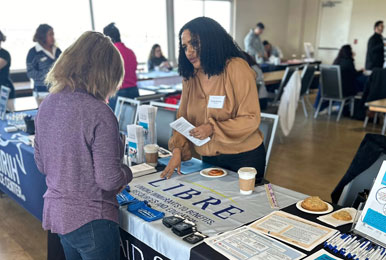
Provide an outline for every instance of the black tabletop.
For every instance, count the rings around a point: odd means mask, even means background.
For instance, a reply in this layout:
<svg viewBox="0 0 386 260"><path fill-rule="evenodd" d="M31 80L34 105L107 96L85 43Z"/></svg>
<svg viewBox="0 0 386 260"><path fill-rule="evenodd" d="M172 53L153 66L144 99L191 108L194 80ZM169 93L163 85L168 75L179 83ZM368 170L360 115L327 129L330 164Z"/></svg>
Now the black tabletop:
<svg viewBox="0 0 386 260"><path fill-rule="evenodd" d="M201 243L201 244L191 249L190 259L195 260L195 259L222 260L227 260L228 258L219 253L205 243ZM320 215L311 214L303 212L296 208L296 204L293 204L281 210L286 212L300 217L314 222L325 226L339 230L341 233L345 233L349 232L351 228L351 224L347 224L336 228L320 221L316 218ZM323 248L323 244L321 244L309 252L292 246L287 244L289 246L295 248L301 252L307 255L311 255L316 252ZM335 211L341 208L341 207L337 205L333 205Z"/></svg>

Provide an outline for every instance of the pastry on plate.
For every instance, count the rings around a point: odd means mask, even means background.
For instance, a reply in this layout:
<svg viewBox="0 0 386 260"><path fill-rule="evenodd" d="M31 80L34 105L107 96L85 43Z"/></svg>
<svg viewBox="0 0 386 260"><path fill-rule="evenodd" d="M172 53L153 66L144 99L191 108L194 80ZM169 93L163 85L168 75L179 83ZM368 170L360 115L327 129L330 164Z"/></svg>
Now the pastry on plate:
<svg viewBox="0 0 386 260"><path fill-rule="evenodd" d="M210 176L219 176L224 174L224 171L220 169L213 169L209 171L208 174Z"/></svg>
<svg viewBox="0 0 386 260"><path fill-rule="evenodd" d="M328 205L317 196L312 196L307 198L301 203L301 207L307 210L311 211L320 212L328 210Z"/></svg>
<svg viewBox="0 0 386 260"><path fill-rule="evenodd" d="M348 221L352 220L352 216L351 215L348 211L345 210L341 210L332 214L332 217L338 220L347 221Z"/></svg>

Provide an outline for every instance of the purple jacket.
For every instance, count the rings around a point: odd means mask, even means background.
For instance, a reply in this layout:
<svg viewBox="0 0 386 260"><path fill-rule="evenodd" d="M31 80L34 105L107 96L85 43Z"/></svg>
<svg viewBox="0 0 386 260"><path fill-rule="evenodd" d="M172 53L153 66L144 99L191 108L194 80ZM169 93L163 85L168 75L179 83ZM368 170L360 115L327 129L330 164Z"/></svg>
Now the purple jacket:
<svg viewBox="0 0 386 260"><path fill-rule="evenodd" d="M122 164L124 147L119 134L118 122L110 108L103 102L82 90L71 91L67 89L59 93L52 94L45 98L40 107L35 120L36 131L35 142L35 160L38 168L46 177L47 190L44 195L43 228L54 233L66 234L79 228L85 224L94 220L103 219L118 222L118 206L115 196L122 187L132 180L132 174L129 168Z"/></svg>

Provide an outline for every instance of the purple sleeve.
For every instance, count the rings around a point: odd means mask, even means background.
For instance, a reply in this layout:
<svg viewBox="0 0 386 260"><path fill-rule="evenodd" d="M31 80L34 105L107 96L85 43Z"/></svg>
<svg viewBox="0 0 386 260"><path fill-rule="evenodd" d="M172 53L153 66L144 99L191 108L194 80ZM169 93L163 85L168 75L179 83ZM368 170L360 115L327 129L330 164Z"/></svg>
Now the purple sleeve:
<svg viewBox="0 0 386 260"><path fill-rule="evenodd" d="M113 191L118 189L129 183L132 178L132 174L129 168L122 163L121 147L122 143L119 133L117 120L111 111L108 111L111 113L102 113L99 115L100 119L94 130L94 141L91 147L93 156L95 179L98 186L102 189L108 191Z"/></svg>

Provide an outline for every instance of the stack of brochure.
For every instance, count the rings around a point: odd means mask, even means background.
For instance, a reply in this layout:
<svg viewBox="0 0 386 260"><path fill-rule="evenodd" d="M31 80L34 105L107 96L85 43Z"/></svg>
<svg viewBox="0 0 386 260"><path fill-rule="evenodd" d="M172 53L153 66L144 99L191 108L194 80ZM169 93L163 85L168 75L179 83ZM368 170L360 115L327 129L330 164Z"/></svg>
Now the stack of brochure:
<svg viewBox="0 0 386 260"><path fill-rule="evenodd" d="M128 137L127 135L128 150L131 163L132 162L139 164L144 162L145 161L144 150L144 130L142 126L131 124L133 125L127 125L127 131Z"/></svg>
<svg viewBox="0 0 386 260"><path fill-rule="evenodd" d="M138 177L152 173L156 172L156 171L155 167L149 165L145 163L141 164L140 164L133 166L130 167L131 170L134 178Z"/></svg>
<svg viewBox="0 0 386 260"><path fill-rule="evenodd" d="M149 105L140 105L138 109L138 124L143 127L144 131L145 139L145 144L157 144L156 128L155 124L157 111L157 108Z"/></svg>

